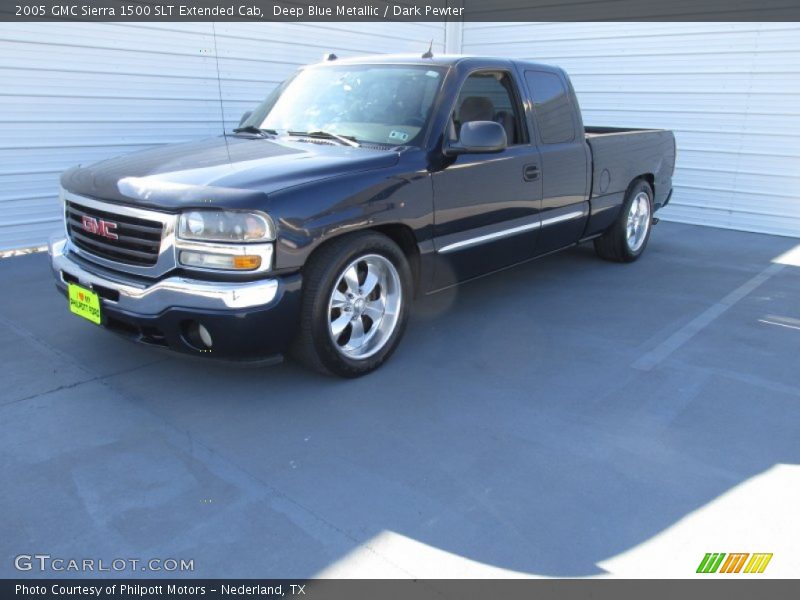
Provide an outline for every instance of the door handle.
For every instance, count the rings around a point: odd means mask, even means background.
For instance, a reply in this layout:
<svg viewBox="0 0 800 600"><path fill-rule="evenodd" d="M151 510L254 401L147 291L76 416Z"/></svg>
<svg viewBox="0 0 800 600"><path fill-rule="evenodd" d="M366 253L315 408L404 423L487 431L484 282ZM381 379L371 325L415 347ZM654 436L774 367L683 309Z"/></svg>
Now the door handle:
<svg viewBox="0 0 800 600"><path fill-rule="evenodd" d="M537 165L526 165L523 170L523 177L525 181L534 181L539 179L540 175L540 171Z"/></svg>

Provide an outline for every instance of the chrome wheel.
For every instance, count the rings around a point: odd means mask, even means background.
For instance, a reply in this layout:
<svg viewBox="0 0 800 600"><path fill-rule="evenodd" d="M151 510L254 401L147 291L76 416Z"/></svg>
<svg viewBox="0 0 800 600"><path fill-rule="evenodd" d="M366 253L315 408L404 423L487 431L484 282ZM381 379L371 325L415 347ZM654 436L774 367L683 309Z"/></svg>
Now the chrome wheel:
<svg viewBox="0 0 800 600"><path fill-rule="evenodd" d="M629 249L633 252L638 252L644 243L652 221L651 216L650 200L648 194L643 191L636 195L631 204L628 212L626 224L626 242Z"/></svg>
<svg viewBox="0 0 800 600"><path fill-rule="evenodd" d="M335 346L341 354L352 359L364 359L373 355L383 348L394 332L400 314L403 294L399 275L393 263L382 255L370 254L356 259L344 269L333 288L328 306L329 332Z"/></svg>

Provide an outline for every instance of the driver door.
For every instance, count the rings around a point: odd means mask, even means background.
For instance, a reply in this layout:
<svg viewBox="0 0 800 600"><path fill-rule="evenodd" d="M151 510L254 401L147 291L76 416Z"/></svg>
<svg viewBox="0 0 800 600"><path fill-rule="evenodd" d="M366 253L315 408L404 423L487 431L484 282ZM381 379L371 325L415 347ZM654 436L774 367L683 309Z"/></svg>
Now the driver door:
<svg viewBox="0 0 800 600"><path fill-rule="evenodd" d="M488 69L471 72L462 86L453 111L449 135L457 137L461 124L468 121L496 121L506 129L508 148L500 153L466 154L455 157L449 165L432 175L434 195L434 242L437 254L435 288L440 289L493 271L533 257L538 234L542 196L542 182L538 149L531 142L512 71Z"/></svg>

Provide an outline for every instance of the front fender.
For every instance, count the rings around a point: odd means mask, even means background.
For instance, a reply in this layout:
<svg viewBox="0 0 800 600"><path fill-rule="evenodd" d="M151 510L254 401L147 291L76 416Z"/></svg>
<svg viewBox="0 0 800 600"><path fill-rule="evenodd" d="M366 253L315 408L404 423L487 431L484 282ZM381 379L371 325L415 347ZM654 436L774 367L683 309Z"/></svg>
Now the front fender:
<svg viewBox="0 0 800 600"><path fill-rule="evenodd" d="M430 176L422 161L406 160L389 169L347 174L290 188L270 195L268 211L277 225L277 239L275 257L275 268L281 271L299 270L317 247L337 236L390 224L400 224L410 227L420 247L432 237L433 215L433 194Z"/></svg>

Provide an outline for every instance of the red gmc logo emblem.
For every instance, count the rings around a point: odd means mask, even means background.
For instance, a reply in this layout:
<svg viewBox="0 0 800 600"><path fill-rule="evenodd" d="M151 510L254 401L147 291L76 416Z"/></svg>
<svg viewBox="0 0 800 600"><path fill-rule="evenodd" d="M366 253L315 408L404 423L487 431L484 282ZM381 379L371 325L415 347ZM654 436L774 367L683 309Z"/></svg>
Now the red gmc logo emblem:
<svg viewBox="0 0 800 600"><path fill-rule="evenodd" d="M109 239L116 240L118 239L118 235L114 232L117 227L116 223L95 218L87 215L82 215L82 226L84 230L92 234L101 236Z"/></svg>

